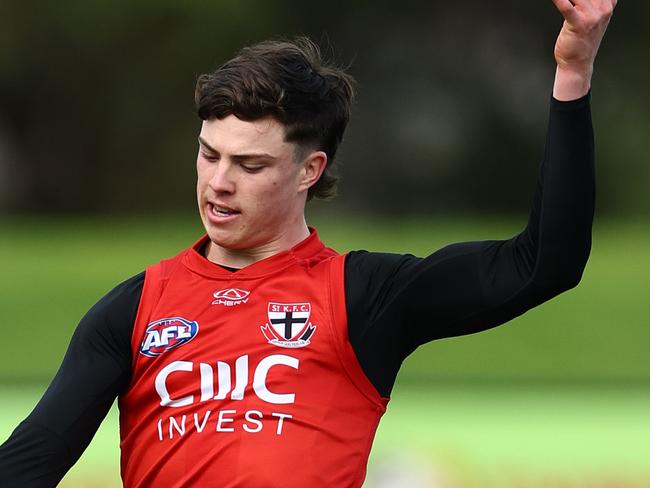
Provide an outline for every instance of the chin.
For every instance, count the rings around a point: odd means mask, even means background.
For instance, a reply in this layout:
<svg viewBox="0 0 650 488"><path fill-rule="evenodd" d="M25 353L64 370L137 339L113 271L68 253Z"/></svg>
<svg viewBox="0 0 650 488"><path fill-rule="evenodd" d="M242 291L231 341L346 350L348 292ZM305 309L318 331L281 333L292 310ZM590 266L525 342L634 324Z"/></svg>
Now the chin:
<svg viewBox="0 0 650 488"><path fill-rule="evenodd" d="M210 228L206 228L209 237L212 243L218 246L226 249L237 250L245 249L249 247L248 243L246 238L238 233L220 229Z"/></svg>

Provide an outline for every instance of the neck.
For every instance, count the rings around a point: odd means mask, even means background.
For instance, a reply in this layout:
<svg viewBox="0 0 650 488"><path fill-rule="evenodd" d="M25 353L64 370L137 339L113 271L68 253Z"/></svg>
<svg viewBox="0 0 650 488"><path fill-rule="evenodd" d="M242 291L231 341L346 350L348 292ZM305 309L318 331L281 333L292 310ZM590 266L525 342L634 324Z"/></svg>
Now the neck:
<svg viewBox="0 0 650 488"><path fill-rule="evenodd" d="M232 268L240 269L259 261L280 253L290 249L308 237L310 233L303 216L301 224L285 230L285 231L249 248L241 249L232 249L221 246L212 241L208 241L204 254L208 260L219 265Z"/></svg>

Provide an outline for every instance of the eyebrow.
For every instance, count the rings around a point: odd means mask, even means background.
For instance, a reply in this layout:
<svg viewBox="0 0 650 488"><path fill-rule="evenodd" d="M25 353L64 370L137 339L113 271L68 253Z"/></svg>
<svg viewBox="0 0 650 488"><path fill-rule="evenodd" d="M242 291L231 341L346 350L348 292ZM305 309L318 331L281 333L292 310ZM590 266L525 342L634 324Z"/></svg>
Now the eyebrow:
<svg viewBox="0 0 650 488"><path fill-rule="evenodd" d="M263 152L259 153L249 153L233 155L230 157L234 160L240 162L249 160L254 159L270 159L274 160L278 158L268 153ZM211 152L219 155L219 151L212 147L200 136L198 137L199 144Z"/></svg>

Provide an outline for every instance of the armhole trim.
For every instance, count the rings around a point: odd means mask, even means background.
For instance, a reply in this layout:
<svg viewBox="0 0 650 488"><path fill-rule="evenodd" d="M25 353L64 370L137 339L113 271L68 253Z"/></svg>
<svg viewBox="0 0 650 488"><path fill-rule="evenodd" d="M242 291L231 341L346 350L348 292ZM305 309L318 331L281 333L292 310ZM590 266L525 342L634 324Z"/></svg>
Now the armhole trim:
<svg viewBox="0 0 650 488"><path fill-rule="evenodd" d="M142 292L137 311L132 332L131 340L132 356L132 371L135 369L143 336L144 330L142 330L146 325L153 305L157 302L162 292L161 279L162 272L161 263L146 267Z"/></svg>
<svg viewBox="0 0 650 488"><path fill-rule="evenodd" d="M346 255L340 255L331 259L328 267L329 279L328 279L330 307L332 316L331 325L331 332L335 345L335 350L344 370L353 384L373 406L377 408L381 413L385 412L387 404L390 398L382 397L376 388L366 375L361 366L349 340L344 278L344 271Z"/></svg>

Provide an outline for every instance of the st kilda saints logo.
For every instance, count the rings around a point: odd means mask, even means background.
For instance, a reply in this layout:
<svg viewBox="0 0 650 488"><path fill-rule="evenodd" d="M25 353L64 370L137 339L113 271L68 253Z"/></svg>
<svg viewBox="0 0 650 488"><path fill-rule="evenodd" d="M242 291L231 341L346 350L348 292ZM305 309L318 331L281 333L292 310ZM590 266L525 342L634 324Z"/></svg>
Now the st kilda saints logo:
<svg viewBox="0 0 650 488"><path fill-rule="evenodd" d="M267 311L268 317L268 323L260 327L262 332L270 344L286 348L297 348L306 346L310 343L310 339L317 327L309 322L311 311L311 303L283 303L269 302Z"/></svg>
<svg viewBox="0 0 650 488"><path fill-rule="evenodd" d="M140 353L149 357L155 357L169 350L183 345L192 340L196 335L198 331L198 322L194 321L190 321L181 317L171 317L157 320L149 324L145 331L145 337L140 348Z"/></svg>

